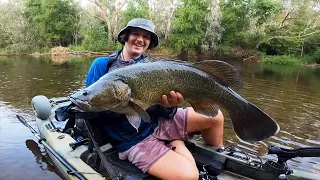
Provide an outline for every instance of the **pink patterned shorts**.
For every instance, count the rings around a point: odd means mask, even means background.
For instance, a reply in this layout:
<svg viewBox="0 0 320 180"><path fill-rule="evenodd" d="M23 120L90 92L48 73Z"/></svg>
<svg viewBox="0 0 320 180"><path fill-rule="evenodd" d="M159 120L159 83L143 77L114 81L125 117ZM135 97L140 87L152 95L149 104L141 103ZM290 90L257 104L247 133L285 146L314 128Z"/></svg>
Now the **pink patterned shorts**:
<svg viewBox="0 0 320 180"><path fill-rule="evenodd" d="M179 139L182 140L186 140L191 139L187 132L187 116L188 112L187 109L178 108L177 112L172 120L163 119L159 119L159 125L151 135L146 138L141 142L130 148L129 150L119 153L119 158L123 160L127 159L133 164L144 172L147 172L152 165L156 162L170 150L176 148L167 143L166 145L165 141L170 141Z"/></svg>

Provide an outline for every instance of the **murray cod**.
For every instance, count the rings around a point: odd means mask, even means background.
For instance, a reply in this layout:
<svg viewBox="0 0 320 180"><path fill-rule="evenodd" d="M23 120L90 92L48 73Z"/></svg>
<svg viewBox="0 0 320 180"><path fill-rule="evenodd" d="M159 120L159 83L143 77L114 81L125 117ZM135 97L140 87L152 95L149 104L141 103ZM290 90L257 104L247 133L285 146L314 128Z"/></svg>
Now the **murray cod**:
<svg viewBox="0 0 320 180"><path fill-rule="evenodd" d="M172 61L162 60L162 61L139 63L114 70L101 77L101 78L90 86L70 96L70 100L79 107L86 111L103 111L108 110L126 114L137 114L146 122L150 121L150 117L145 110L152 105L161 102L161 98L165 93L169 98L169 92L173 90L182 94L184 98L193 108L198 113L208 117L212 117L218 114L218 105L225 109L230 115L235 132L243 141L259 141L274 135L279 131L279 127L277 123L265 113L253 104L249 102L236 93L230 88L238 88L242 86L242 81L240 73L234 67L227 63L216 60L210 60L193 63L181 61Z"/></svg>

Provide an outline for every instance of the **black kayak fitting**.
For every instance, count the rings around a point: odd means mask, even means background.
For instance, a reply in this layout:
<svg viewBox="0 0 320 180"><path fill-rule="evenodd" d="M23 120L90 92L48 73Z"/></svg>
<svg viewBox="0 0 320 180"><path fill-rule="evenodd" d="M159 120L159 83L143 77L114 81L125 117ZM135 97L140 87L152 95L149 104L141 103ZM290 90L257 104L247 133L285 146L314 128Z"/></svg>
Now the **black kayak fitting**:
<svg viewBox="0 0 320 180"><path fill-rule="evenodd" d="M281 164L292 158L299 157L320 157L320 147L310 147L294 149L287 149L274 146L269 146L268 149L268 154L274 154L278 156L278 163Z"/></svg>

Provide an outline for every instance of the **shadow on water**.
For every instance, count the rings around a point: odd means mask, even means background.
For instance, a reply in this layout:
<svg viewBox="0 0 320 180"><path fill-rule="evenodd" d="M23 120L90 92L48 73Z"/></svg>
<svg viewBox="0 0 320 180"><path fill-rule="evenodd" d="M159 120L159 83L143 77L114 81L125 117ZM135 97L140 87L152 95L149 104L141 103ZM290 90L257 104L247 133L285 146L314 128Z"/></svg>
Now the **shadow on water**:
<svg viewBox="0 0 320 180"><path fill-rule="evenodd" d="M53 162L45 151L45 149L41 149L38 145L34 140L28 139L25 143L27 148L31 151L35 158L35 162L39 165L39 168L43 171L48 171L56 173L61 179L63 179L63 175L58 171Z"/></svg>

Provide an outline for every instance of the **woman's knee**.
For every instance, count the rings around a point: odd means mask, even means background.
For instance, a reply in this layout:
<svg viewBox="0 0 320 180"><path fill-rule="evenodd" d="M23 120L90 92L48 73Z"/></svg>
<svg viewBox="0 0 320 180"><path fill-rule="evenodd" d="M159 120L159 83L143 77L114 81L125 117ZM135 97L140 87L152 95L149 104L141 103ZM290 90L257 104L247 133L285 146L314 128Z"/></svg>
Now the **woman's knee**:
<svg viewBox="0 0 320 180"><path fill-rule="evenodd" d="M222 112L220 111L222 110L219 110L217 115L213 117L210 118L210 119L212 123L212 125L219 125L224 123L224 117Z"/></svg>

